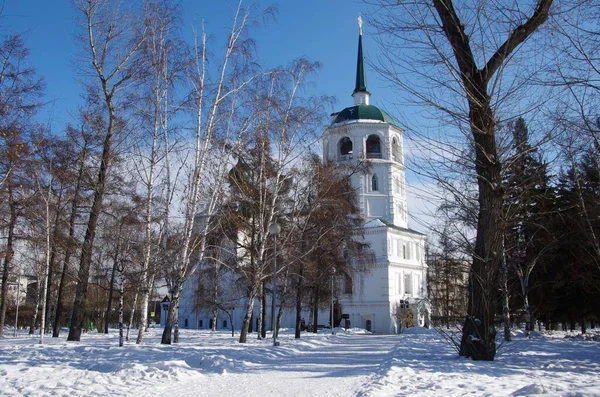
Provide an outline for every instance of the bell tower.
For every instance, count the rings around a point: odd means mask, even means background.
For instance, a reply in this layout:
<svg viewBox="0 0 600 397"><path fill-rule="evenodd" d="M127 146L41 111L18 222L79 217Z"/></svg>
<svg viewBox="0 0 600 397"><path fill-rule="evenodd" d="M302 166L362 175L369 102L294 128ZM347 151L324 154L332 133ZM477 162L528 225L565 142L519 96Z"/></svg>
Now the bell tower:
<svg viewBox="0 0 600 397"><path fill-rule="evenodd" d="M368 161L370 166L366 173L354 176L352 182L357 191L363 215L368 222L377 219L388 224L403 228L407 228L407 215L405 173L403 149L403 130L396 126L392 118L384 111L370 104L370 93L367 88L367 83L362 40L362 18L358 16L359 30L355 88L352 94L354 105L332 115L332 122L323 134L323 158L338 163Z"/></svg>

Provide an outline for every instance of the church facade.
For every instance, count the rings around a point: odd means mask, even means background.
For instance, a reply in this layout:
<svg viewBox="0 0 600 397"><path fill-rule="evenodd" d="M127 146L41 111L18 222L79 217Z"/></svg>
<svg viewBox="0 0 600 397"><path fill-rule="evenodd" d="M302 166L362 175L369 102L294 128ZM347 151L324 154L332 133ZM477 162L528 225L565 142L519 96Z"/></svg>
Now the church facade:
<svg viewBox="0 0 600 397"><path fill-rule="evenodd" d="M403 130L396 126L392 118L382 110L370 104L370 94L367 88L362 45L362 32L359 33L356 80L353 96L354 104L332 115L332 122L322 135L324 159L338 163L347 163L368 161L370 166L368 172L353 175L352 183L358 194L359 204L366 222L363 227L364 237L375 255L375 262L360 284L352 288L352 293L339 298L340 310L347 315L351 325L382 333L399 332L404 325L426 326L429 322L430 307L426 294L426 282L427 270L424 246L426 236L408 228L407 201L403 143Z"/></svg>
<svg viewBox="0 0 600 397"><path fill-rule="evenodd" d="M340 325L361 328L377 333L400 333L405 326L428 326L431 308L427 299L426 284L427 270L424 245L426 236L408 228L407 201L403 143L403 130L396 126L392 118L382 110L370 104L370 94L367 88L362 45L362 31L359 30L356 82L353 94L354 104L332 115L331 123L322 134L323 160L348 164L368 161L367 172L352 175L352 183L356 190L359 203L365 222L362 230L365 242L369 244L375 258L364 275L353 280L339 280L334 277L339 293L334 298L334 318L342 318ZM208 328L212 323L212 313L195 311L189 306L193 299L189 298L190 289L185 289L179 312L179 326L185 328ZM222 313L217 321L217 329L229 328L231 320L238 329L242 322L244 304L239 309L233 308L233 317ZM293 328L295 324L295 314L291 308L283 315L281 327ZM329 327L330 310L319 313L320 325ZM258 314L258 301L254 312ZM307 309L305 319L310 317ZM268 309L267 318L271 317Z"/></svg>

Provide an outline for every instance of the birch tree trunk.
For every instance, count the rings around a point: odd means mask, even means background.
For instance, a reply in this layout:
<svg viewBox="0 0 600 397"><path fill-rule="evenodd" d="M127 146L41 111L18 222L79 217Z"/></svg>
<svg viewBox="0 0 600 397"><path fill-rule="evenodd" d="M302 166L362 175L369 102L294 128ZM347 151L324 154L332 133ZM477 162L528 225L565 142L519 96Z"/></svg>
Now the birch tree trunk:
<svg viewBox="0 0 600 397"><path fill-rule="evenodd" d="M178 71L169 72L170 62L170 57L177 56L176 40L172 37L177 19L175 8L166 4L146 2L144 7L148 30L147 38L142 48L145 54L146 63L145 67L148 71L148 83L150 87L149 97L151 106L149 114L144 116L152 126L152 138L150 155L147 161L147 170L140 175L147 175L143 182L146 186L145 219L145 249L141 276L142 296L140 311L142 324L148 324L147 316L154 276L154 272L150 265L152 253L153 241L152 225L153 221L155 185L155 181L161 156L158 151L158 146L162 135L164 142L168 144L167 126L168 112L167 99L174 80L177 76ZM143 343L146 326L140 327L136 343ZM170 204L170 186L167 186L165 201ZM167 180L170 184L170 175L167 173ZM162 227L161 233L166 232L166 228ZM144 108L141 113L146 113ZM170 149L166 145L165 150ZM159 236L159 241L163 240ZM166 218L162 221L167 222Z"/></svg>
<svg viewBox="0 0 600 397"><path fill-rule="evenodd" d="M510 314L509 301L510 297L508 285L508 266L506 261L505 246L503 243L502 259L501 278L501 287L500 287L502 298L502 307L504 330L504 341L511 341L510 322Z"/></svg>
<svg viewBox="0 0 600 397"><path fill-rule="evenodd" d="M131 329L133 326L134 319L135 313L137 307L137 303L139 294L139 289L136 289L136 291L134 295L134 297L131 308L131 312L128 324L127 323L126 337L126 341L129 342L129 338Z"/></svg>
<svg viewBox="0 0 600 397"><path fill-rule="evenodd" d="M51 233L50 210L50 204L52 192L52 177L48 184L48 189L47 196L43 198L45 208L45 217L44 215L45 225L44 229L45 235L45 244L44 263L41 282L42 290L40 298L42 306L39 344L43 344L45 331L46 309L46 298L48 291L48 281L50 269L50 260L52 248L50 239ZM39 179L38 180L38 187L41 187Z"/></svg>
<svg viewBox="0 0 600 397"><path fill-rule="evenodd" d="M212 98L208 101L205 95L205 86L206 34L202 32L201 49L195 48L195 70L191 71L190 81L193 87L193 97L195 104L195 144L191 170L185 197L185 213L183 222L182 245L173 272L173 279L171 303L161 343L170 344L172 329L177 323L177 314L180 297L184 282L195 273L197 266L203 261L207 234L211 225L213 215L223 193L223 181L228 168L231 143L237 140L228 135L221 138L218 142L214 139L219 121L219 115L226 98L236 96L255 76L240 80L237 75L231 86L227 80L233 56L243 55L238 51L239 42L250 21L248 12L243 10L239 1L228 38L228 43L219 70ZM202 225L196 225L196 217L199 213L201 200L207 221ZM210 152L214 154L210 159L215 161L212 178L208 179L207 170ZM207 116L203 117L204 103L209 102Z"/></svg>

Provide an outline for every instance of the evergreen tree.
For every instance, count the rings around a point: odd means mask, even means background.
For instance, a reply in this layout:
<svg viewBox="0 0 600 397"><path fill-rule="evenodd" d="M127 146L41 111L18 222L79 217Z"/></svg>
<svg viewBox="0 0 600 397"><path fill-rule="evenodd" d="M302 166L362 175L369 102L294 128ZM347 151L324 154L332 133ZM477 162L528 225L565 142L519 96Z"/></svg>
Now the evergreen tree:
<svg viewBox="0 0 600 397"><path fill-rule="evenodd" d="M505 197L504 204L506 225L504 242L505 258L508 268L513 270L518 284L517 292L521 299L523 314L527 332L531 329L534 320L529 299L530 290L534 282L531 278L535 267L541 262L552 246L553 239L549 232L549 226L548 222L552 215L552 190L549 185L549 178L547 174L547 166L536 148L529 143L529 133L524 120L520 117L512 126L512 156L506 167L504 180L505 186Z"/></svg>

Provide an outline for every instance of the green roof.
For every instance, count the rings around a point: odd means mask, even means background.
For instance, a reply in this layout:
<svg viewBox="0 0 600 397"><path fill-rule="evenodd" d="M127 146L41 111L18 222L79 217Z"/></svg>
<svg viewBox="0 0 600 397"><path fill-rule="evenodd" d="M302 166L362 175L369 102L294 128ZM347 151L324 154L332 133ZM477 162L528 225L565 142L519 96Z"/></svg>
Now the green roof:
<svg viewBox="0 0 600 397"><path fill-rule="evenodd" d="M345 121L358 120L373 120L386 122L391 124L395 124L393 118L384 111L375 106L371 105L357 105L355 106L347 107L337 114L335 119L333 123L340 123Z"/></svg>

